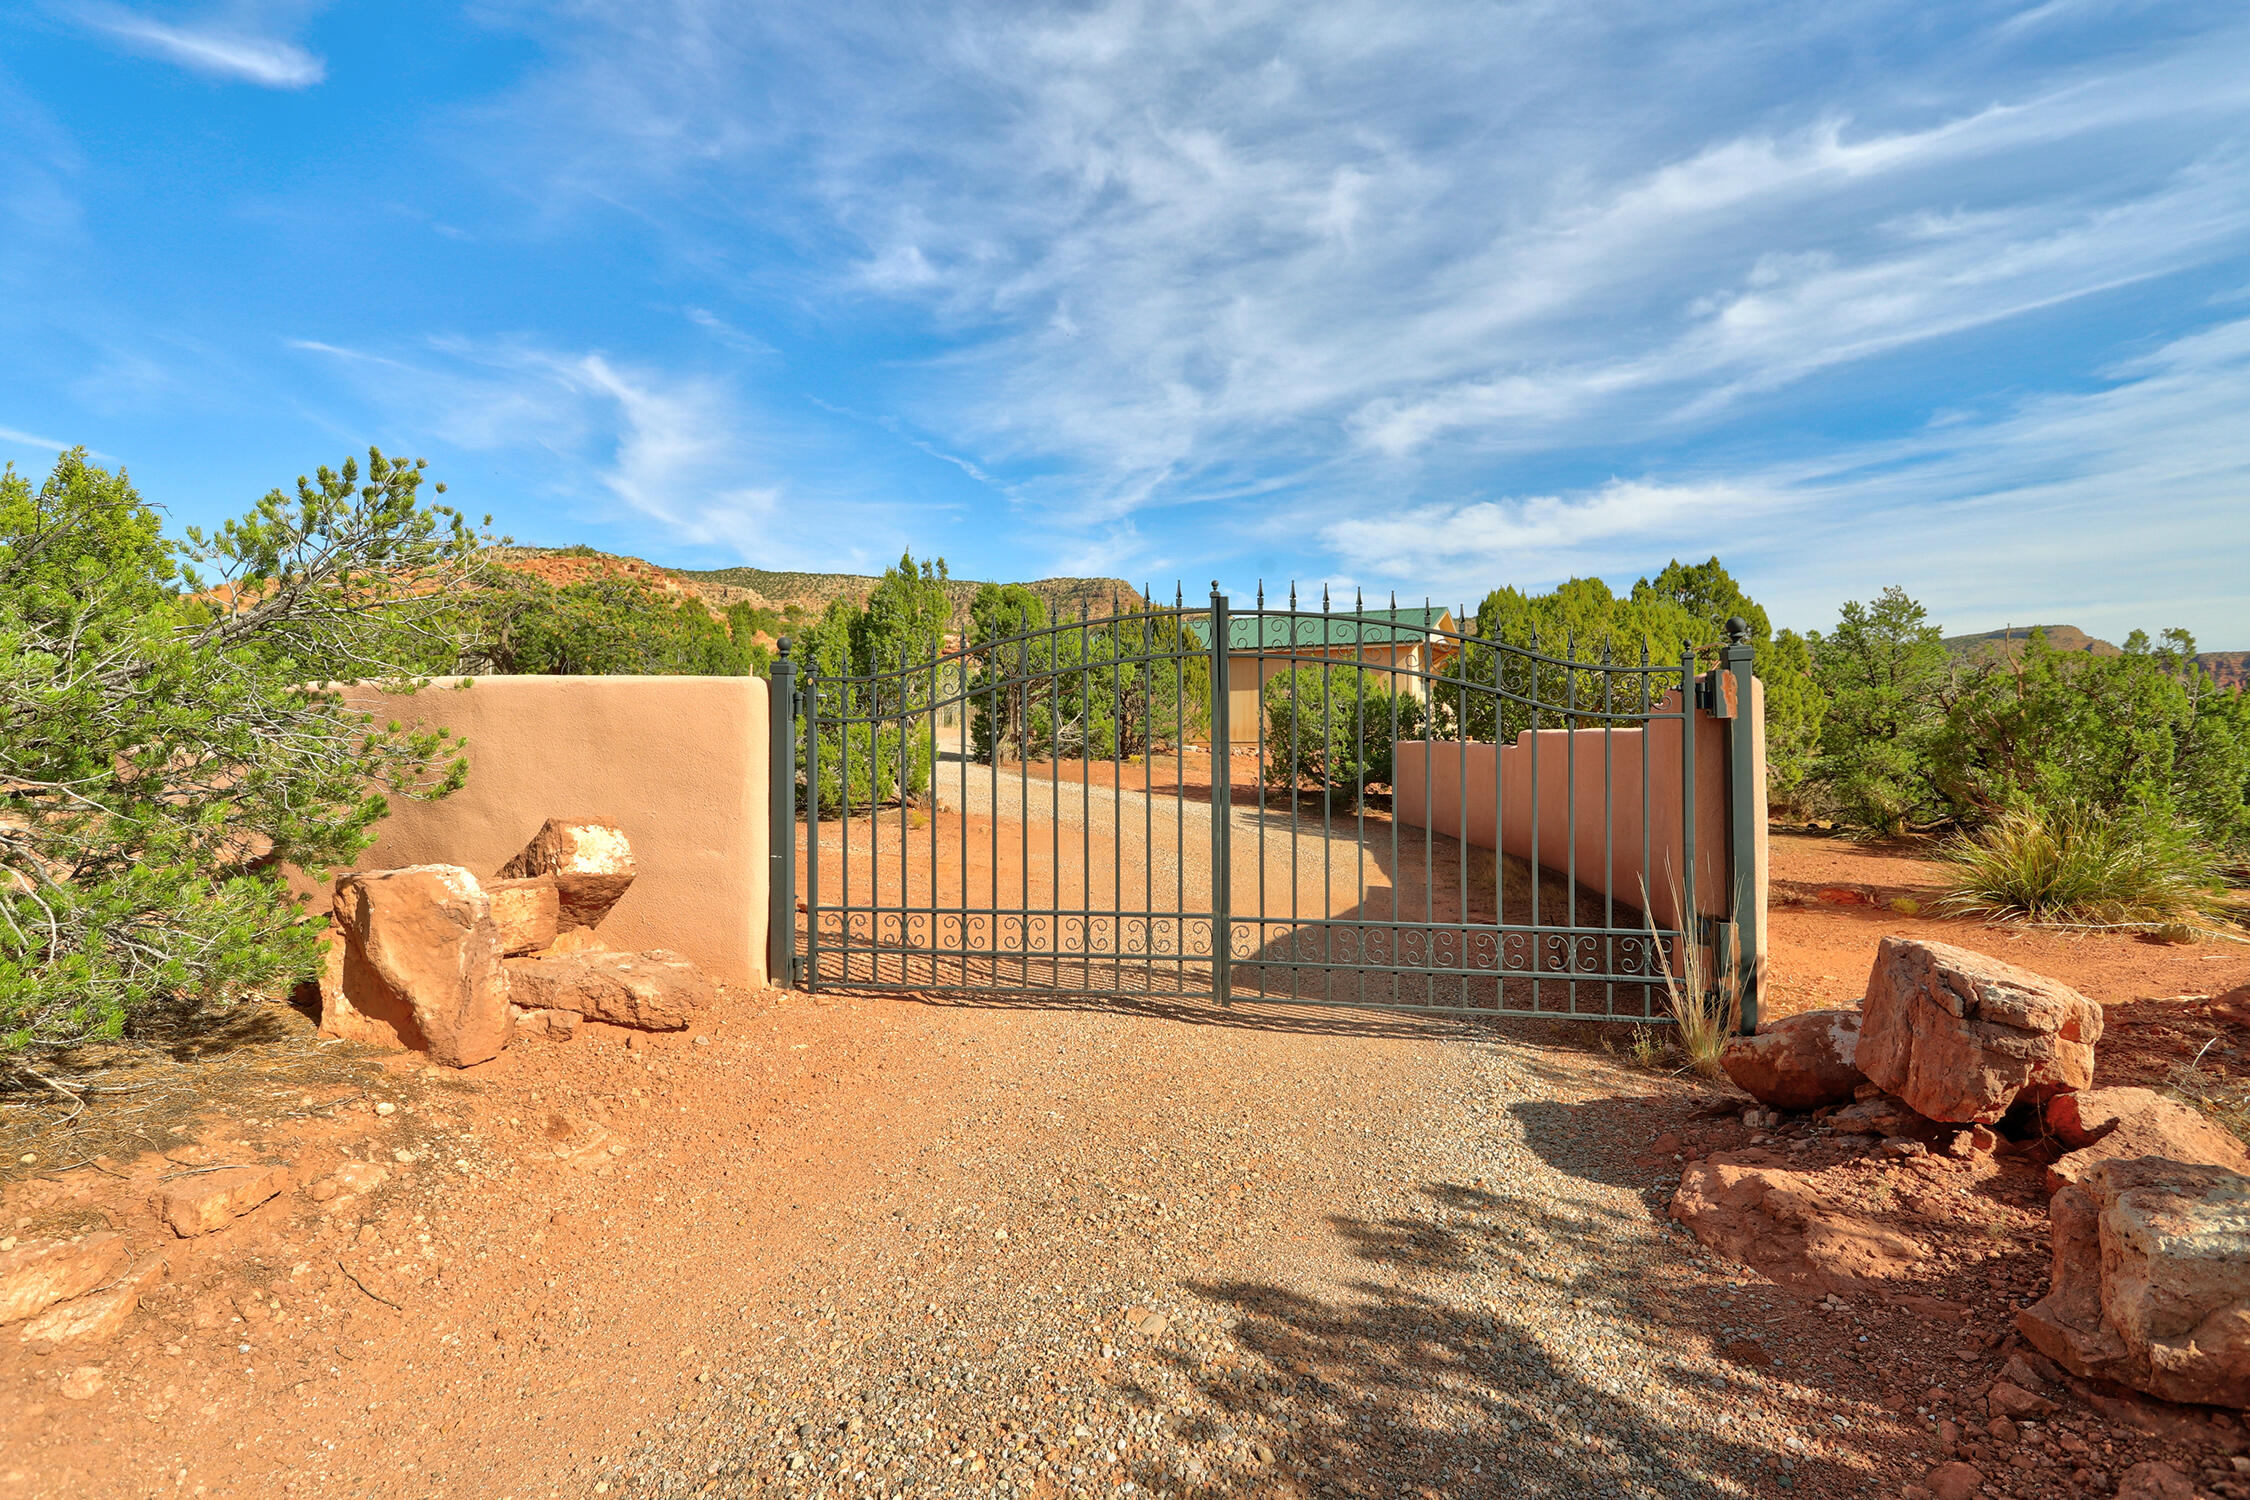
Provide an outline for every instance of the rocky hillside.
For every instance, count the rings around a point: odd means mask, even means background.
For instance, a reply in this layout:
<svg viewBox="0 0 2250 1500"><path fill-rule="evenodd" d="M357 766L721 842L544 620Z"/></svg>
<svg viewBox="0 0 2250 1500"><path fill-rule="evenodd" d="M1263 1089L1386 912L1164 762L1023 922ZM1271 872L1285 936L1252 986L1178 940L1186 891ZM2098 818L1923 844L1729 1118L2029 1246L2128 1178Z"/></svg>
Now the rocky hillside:
<svg viewBox="0 0 2250 1500"><path fill-rule="evenodd" d="M1958 655L1993 653L2015 654L2034 629L2043 631L2050 646L2058 650L2112 656L2121 654L2120 648L2107 641L2096 638L2072 625L2048 625L2042 626L2011 627L1982 633L1945 638L1944 645Z"/></svg>
<svg viewBox="0 0 2250 1500"><path fill-rule="evenodd" d="M2108 656L2121 655L2121 648L2071 625L2049 625L2037 627L2018 627L1946 638L1944 643L1956 656L2015 655L2034 628L2043 630L2050 645L2059 650ZM2234 688L2250 687L2250 651L2198 652L2197 661L2222 686Z"/></svg>
<svg viewBox="0 0 2250 1500"><path fill-rule="evenodd" d="M717 613L740 601L782 610L793 604L816 616L837 599L863 604L879 580L878 576L769 570L747 567L708 570L668 569L637 558L605 554L586 548L516 548L505 549L500 557L505 565L559 584L605 575L628 577L653 584L669 593L695 595ZM1138 587L1119 578L1054 577L1026 584L1046 602L1051 618L1075 618L1082 609L1091 617L1110 613L1113 601L1137 597ZM969 606L982 582L955 578L947 586L957 626L966 622Z"/></svg>
<svg viewBox="0 0 2250 1500"><path fill-rule="evenodd" d="M880 579L867 575L773 571L746 567L713 570L675 570L674 576L700 589L746 597L780 608L795 603L816 615L838 598L862 604ZM1060 577L1035 580L1025 585L1045 601L1052 618L1075 617L1082 607L1090 616L1110 613L1111 601L1137 597L1138 587L1121 579ZM962 622L982 581L953 579L946 585L957 625Z"/></svg>

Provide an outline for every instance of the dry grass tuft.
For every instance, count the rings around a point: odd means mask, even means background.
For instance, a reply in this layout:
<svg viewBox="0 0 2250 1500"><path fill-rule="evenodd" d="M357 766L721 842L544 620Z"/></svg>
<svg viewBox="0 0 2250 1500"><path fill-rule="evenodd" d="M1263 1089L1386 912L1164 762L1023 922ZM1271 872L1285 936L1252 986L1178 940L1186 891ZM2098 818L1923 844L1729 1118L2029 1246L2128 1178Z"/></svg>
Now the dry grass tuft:
<svg viewBox="0 0 2250 1500"><path fill-rule="evenodd" d="M1725 1076L1718 1060L1725 1041L1739 1030L1742 1012L1740 953L1732 925L1724 929L1729 935L1724 951L1714 955L1706 946L1684 937L1677 943L1663 973L1667 1002L1676 1024L1678 1045L1687 1058L1687 1066L1710 1079ZM1674 911L1685 911L1685 896L1676 880L1671 887ZM1646 919L1653 940L1662 943L1653 916ZM1642 889L1644 913L1651 906L1645 884Z"/></svg>
<svg viewBox="0 0 2250 1500"><path fill-rule="evenodd" d="M2195 1056L2172 1070L2164 1085L2166 1092L2209 1117L2250 1146L2250 1078L2232 1078L2202 1068L2203 1059L2214 1043L2208 1042Z"/></svg>

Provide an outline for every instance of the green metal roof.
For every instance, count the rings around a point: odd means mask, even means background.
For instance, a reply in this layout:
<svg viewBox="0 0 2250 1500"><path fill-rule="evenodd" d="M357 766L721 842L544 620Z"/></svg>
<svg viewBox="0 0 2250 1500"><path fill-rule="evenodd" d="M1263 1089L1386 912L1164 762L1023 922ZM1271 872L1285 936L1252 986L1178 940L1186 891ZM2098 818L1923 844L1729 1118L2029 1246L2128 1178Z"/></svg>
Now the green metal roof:
<svg viewBox="0 0 2250 1500"><path fill-rule="evenodd" d="M1421 641L1452 612L1443 606L1322 615L1280 613L1235 615L1229 619L1228 650L1252 652L1303 649L1344 649ZM1186 620L1186 627L1200 645L1209 646L1210 631L1208 615Z"/></svg>

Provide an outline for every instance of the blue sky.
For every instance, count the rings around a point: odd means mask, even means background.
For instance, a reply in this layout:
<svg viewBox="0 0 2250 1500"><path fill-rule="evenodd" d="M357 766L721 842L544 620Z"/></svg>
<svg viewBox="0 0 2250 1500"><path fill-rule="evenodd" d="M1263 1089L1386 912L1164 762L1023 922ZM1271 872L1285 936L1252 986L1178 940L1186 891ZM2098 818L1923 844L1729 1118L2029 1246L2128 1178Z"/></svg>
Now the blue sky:
<svg viewBox="0 0 2250 1500"><path fill-rule="evenodd" d="M1955 631L2063 619L2105 634L2184 623L2211 649L2250 648L2250 10L2235 0L1817 0L1813 3L862 4L665 0L17 2L0 21L0 456L38 473L70 442L119 462L184 525L238 513L268 487L369 444L428 457L457 500L524 542L588 542L674 564L874 569L909 545L972 577L1095 572L1248 591L1260 576L1459 600L1592 572L1621 584L1675 556L1721 554L1784 624L1825 626L1840 601L1902 582Z"/></svg>

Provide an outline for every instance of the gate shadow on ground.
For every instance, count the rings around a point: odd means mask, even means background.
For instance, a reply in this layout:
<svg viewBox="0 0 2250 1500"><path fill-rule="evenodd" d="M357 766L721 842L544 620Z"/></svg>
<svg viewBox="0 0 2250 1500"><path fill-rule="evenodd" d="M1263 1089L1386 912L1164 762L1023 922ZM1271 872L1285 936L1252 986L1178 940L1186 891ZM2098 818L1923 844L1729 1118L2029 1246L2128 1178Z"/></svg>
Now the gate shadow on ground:
<svg viewBox="0 0 2250 1500"><path fill-rule="evenodd" d="M1159 997L1131 994L917 990L913 991L832 986L821 989L820 996L900 1001L933 1007L984 1010L1066 1011L1135 1015L1185 1025L1303 1034L1392 1039L1506 1042L1587 1051L1599 1050L1605 1034L1614 1042L1615 1026L1592 1018L1484 1016L1446 1012L1420 1013L1251 997L1223 1007L1207 997Z"/></svg>
<svg viewBox="0 0 2250 1500"><path fill-rule="evenodd" d="M1333 1216L1328 1223L1357 1259L1401 1273L1411 1286L1363 1280L1332 1301L1249 1281L1187 1282L1184 1288L1233 1320L1231 1346L1210 1356L1172 1350L1167 1360L1226 1416L1207 1430L1182 1433L1207 1455L1142 1464L1131 1477L1153 1490L1196 1496L1673 1497L1877 1493L1876 1434L1843 1460L1801 1460L1725 1419L1730 1391L1746 1389L1756 1375L1704 1350L1693 1329L1711 1322L1651 1268L1645 1240L1638 1252L1589 1227L1589 1208L1540 1204L1457 1183L1421 1184L1427 1210L1380 1221ZM1590 1379L1556 1351L1583 1336L1572 1329L1573 1300L1630 1306L1633 1314L1588 1337L1627 1342L1615 1381ZM1829 1414L1850 1406L1838 1396L1767 1379L1759 1401L1789 1428L1836 1437ZM1154 1405L1159 1392L1131 1392Z"/></svg>

